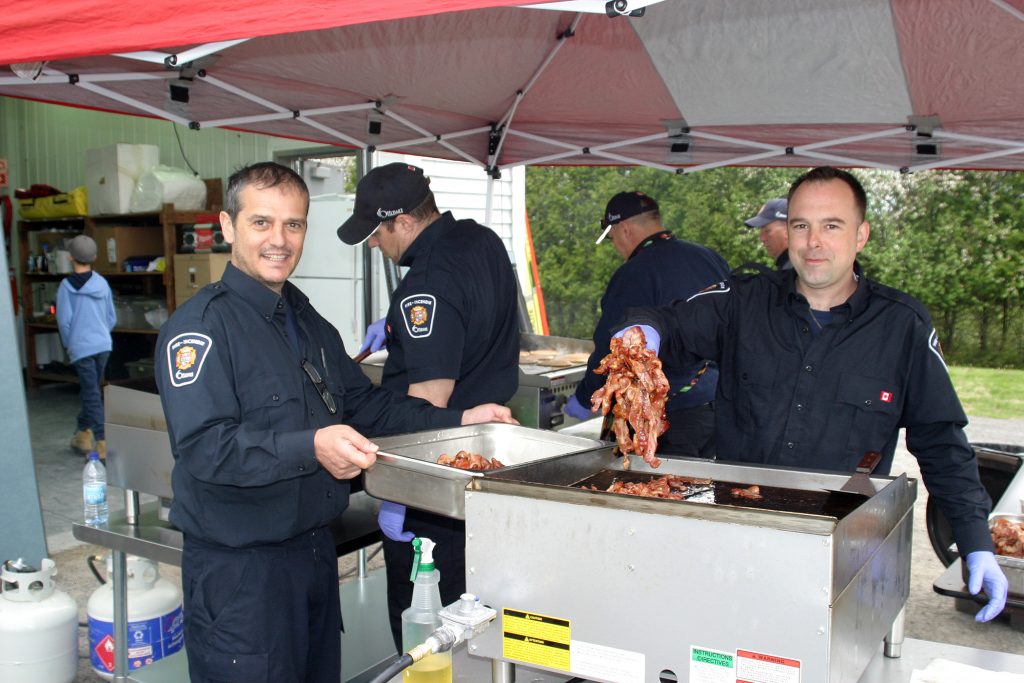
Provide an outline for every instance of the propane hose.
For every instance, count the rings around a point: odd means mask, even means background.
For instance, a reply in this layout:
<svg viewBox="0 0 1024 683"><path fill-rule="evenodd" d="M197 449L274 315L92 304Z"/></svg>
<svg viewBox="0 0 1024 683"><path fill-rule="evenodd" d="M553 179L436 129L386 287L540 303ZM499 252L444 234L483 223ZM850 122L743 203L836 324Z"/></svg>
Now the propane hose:
<svg viewBox="0 0 1024 683"><path fill-rule="evenodd" d="M412 648L392 663L372 680L371 683L385 683L400 672L429 655L449 651L462 639L445 625L434 631L424 642Z"/></svg>

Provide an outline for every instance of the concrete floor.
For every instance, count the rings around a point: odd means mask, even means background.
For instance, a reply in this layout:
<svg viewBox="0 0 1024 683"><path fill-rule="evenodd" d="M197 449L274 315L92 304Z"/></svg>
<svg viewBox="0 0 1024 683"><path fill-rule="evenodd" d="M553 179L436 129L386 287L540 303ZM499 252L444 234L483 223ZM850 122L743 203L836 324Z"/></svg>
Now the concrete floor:
<svg viewBox="0 0 1024 683"><path fill-rule="evenodd" d="M90 554L102 554L104 549L82 544L71 534L71 523L81 517L81 476L84 460L69 449L68 443L73 432L78 408L77 387L69 385L51 385L29 392L27 399L34 458L49 552L58 562L58 586L72 596L80 606L83 622L86 601L98 584L85 565L84 559ZM971 615L956 611L953 600L933 592L932 583L944 570L931 548L924 523L927 494L921 486L915 509L911 591L907 607L906 637L1024 655L1024 633L1014 629L1003 619L987 624L977 624ZM972 443L1024 444L1024 420L1005 420L973 418L967 430ZM80 632L82 663L77 683L94 682L101 679L89 669L87 633L83 627ZM919 478L916 461L901 447L897 452L893 475L905 471L912 477ZM161 573L170 580L181 582L176 567L161 566ZM116 490L111 498L111 512L123 507ZM351 564L352 558L342 558L343 568ZM370 567L380 566L378 557Z"/></svg>

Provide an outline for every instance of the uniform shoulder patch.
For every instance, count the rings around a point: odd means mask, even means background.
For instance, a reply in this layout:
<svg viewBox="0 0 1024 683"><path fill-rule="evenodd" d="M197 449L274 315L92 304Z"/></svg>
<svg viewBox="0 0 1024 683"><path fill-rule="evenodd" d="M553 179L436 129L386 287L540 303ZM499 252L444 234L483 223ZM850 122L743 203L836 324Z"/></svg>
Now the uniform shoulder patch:
<svg viewBox="0 0 1024 683"><path fill-rule="evenodd" d="M945 362L937 332L933 327L929 335L928 343L929 349L939 360L942 364L944 368L948 369Z"/></svg>
<svg viewBox="0 0 1024 683"><path fill-rule="evenodd" d="M404 298L400 304L400 310L407 330L411 338L422 338L430 336L436 311L436 300L433 294L416 294Z"/></svg>
<svg viewBox="0 0 1024 683"><path fill-rule="evenodd" d="M687 301L690 301L700 296L711 294L727 293L731 290L729 282L724 281L720 281L710 285L699 291L688 298Z"/></svg>
<svg viewBox="0 0 1024 683"><path fill-rule="evenodd" d="M199 378L202 368L213 342L211 338L204 334L193 332L186 332L177 335L168 342L166 348L169 378L173 387L182 387L196 382Z"/></svg>

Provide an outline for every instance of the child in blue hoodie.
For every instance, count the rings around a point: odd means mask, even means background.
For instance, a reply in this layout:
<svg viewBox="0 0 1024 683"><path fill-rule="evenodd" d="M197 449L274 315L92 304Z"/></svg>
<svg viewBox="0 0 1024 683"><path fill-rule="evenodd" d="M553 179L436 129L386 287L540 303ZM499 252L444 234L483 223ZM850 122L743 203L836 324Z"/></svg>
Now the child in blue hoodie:
<svg viewBox="0 0 1024 683"><path fill-rule="evenodd" d="M57 321L62 342L79 377L82 408L77 419L77 429L71 441L71 448L82 455L96 449L102 459L106 455L104 424L105 420L101 394L101 386L112 345L111 331L115 325L116 319L110 286L102 276L92 271L92 264L98 255L95 241L87 235L78 235L71 240L69 248L74 272L60 283L57 298Z"/></svg>

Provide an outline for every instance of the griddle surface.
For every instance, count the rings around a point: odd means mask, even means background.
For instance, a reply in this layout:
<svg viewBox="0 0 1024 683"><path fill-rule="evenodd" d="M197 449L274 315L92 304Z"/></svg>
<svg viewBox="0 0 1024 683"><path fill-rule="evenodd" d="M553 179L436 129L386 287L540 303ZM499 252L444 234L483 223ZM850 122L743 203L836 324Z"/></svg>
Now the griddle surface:
<svg viewBox="0 0 1024 683"><path fill-rule="evenodd" d="M796 489L759 485L761 499L748 499L732 495L731 490L737 488L747 488L751 484L713 480L710 485L693 484L682 490L685 500L660 499L670 503L681 502L698 503L816 515L842 519L865 501L867 496L849 492ZM595 488L600 492L608 493L607 489L616 481L631 482L646 482L666 475L629 471L605 469L571 485L577 488Z"/></svg>

